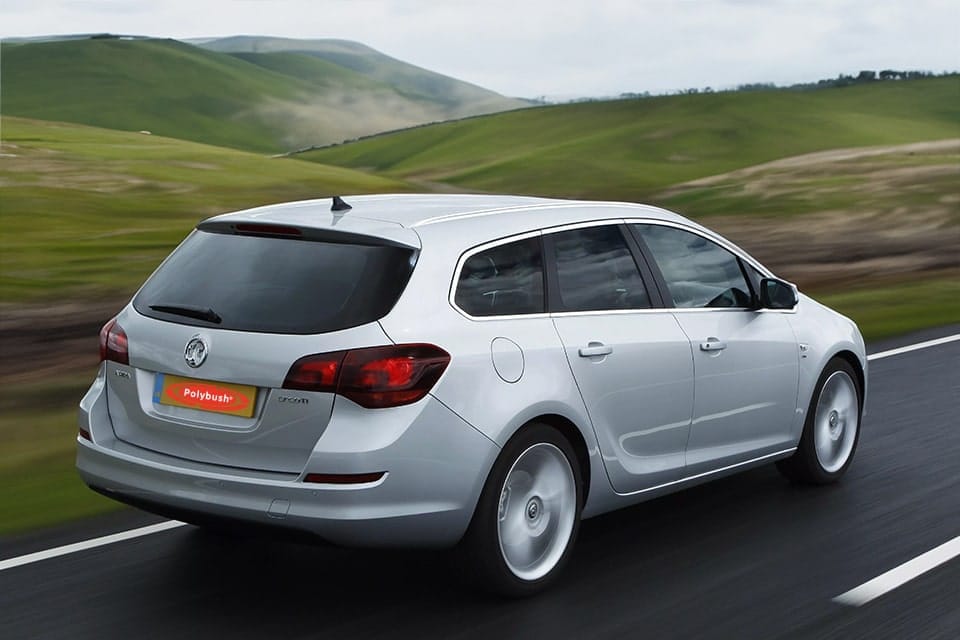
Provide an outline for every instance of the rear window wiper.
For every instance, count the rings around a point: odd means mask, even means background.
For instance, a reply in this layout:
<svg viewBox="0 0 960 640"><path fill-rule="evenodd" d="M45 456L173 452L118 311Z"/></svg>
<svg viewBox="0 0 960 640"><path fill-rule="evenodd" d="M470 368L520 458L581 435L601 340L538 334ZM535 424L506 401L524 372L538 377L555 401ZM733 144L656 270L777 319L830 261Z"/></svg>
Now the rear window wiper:
<svg viewBox="0 0 960 640"><path fill-rule="evenodd" d="M218 324L222 322L222 317L211 308L188 305L157 304L148 306L155 311L188 317L206 321L211 323Z"/></svg>

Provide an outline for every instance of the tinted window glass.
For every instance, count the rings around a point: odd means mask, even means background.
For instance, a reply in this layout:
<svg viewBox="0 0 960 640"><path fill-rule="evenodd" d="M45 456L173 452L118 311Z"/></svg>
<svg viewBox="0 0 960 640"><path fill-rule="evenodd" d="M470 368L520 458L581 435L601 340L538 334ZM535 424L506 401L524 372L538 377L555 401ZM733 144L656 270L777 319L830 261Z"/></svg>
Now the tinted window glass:
<svg viewBox="0 0 960 640"><path fill-rule="evenodd" d="M736 256L713 242L696 234L670 227L654 225L635 225L649 248L661 271L673 300L675 307L751 307L751 294Z"/></svg>
<svg viewBox="0 0 960 640"><path fill-rule="evenodd" d="M741 265L746 272L751 287L754 292L759 292L760 288L760 282L765 276L752 266L744 261L741 260Z"/></svg>
<svg viewBox="0 0 960 640"><path fill-rule="evenodd" d="M544 312L544 302L542 261L539 238L535 237L498 246L475 254L466 261L460 275L455 296L455 303L468 314L476 316L511 315Z"/></svg>
<svg viewBox="0 0 960 640"><path fill-rule="evenodd" d="M195 231L148 281L134 300L136 310L146 316L180 323L243 331L302 334L328 332L369 323L387 314L398 299L411 274L416 252L411 249L311 241L295 239L233 235ZM161 306L212 310L223 320L219 323L150 309Z"/></svg>
<svg viewBox="0 0 960 640"><path fill-rule="evenodd" d="M552 234L558 274L560 309L568 311L607 310L646 308L651 307L649 298L638 268L622 234L617 226L597 226Z"/></svg>

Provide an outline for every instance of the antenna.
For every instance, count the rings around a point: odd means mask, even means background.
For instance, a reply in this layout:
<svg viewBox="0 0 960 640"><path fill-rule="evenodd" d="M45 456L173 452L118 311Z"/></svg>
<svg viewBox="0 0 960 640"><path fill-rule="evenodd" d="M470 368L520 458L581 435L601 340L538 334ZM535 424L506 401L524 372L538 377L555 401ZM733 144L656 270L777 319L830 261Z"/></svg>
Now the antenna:
<svg viewBox="0 0 960 640"><path fill-rule="evenodd" d="M332 204L331 211L335 212L344 211L348 211L352 209L352 206L347 203L339 196L333 196L332 200Z"/></svg>

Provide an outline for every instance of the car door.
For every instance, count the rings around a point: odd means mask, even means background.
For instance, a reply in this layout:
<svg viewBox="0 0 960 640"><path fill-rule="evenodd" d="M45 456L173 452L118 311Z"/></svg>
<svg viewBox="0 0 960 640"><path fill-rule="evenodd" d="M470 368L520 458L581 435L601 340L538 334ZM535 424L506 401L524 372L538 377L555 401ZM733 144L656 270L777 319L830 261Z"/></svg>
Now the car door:
<svg viewBox="0 0 960 640"><path fill-rule="evenodd" d="M610 481L617 492L631 493L681 478L685 464L684 453L690 429L693 395L693 365L689 342L672 313L659 309L660 298L647 266L636 258L637 248L621 224L609 223L548 233L544 236L550 309L553 320L594 429Z"/></svg>
<svg viewBox="0 0 960 640"><path fill-rule="evenodd" d="M690 342L694 363L695 381L693 418L686 452L687 474L692 475L768 455L792 447L791 430L797 408L799 350L795 335L784 312L756 308L753 288L747 276L749 266L729 249L695 231L662 224L635 224L630 226L638 242L651 258L650 263L667 303Z"/></svg>

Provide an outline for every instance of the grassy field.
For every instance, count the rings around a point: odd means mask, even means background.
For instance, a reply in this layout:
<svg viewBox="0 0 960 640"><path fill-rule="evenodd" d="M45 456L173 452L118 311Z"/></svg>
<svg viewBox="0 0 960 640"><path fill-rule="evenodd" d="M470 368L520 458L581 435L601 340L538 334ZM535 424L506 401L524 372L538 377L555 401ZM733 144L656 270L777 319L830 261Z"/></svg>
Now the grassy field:
<svg viewBox="0 0 960 640"><path fill-rule="evenodd" d="M930 327L960 324L960 277L956 272L953 277L932 279L921 282L906 283L871 289L856 289L823 293L812 292L812 296L819 301L856 320L868 341L891 337ZM914 309L915 313L905 313L904 309Z"/></svg>
<svg viewBox="0 0 960 640"><path fill-rule="evenodd" d="M805 290L829 291L870 288L942 278L950 272L960 281L960 186L960 138L922 143L837 150L797 156L672 186L652 199L672 209L689 214L728 236L780 275L798 283ZM920 322L927 305L918 299L912 311L901 305L898 313L911 314L914 322ZM940 301L930 298L931 314Z"/></svg>
<svg viewBox="0 0 960 640"><path fill-rule="evenodd" d="M287 159L273 158L173 139L80 126L3 117L0 164L3 228L0 238L0 299L4 302L74 299L131 292L199 220L221 212L274 202L327 196L335 194L410 190L405 183L350 170Z"/></svg>
<svg viewBox="0 0 960 640"><path fill-rule="evenodd" d="M674 96L543 107L421 128L303 154L302 158L430 183L438 182L473 190L631 201L648 199L672 185L786 157L838 148L896 144L960 137L960 76L800 92L787 90Z"/></svg>
<svg viewBox="0 0 960 640"><path fill-rule="evenodd" d="M833 150L792 157L672 186L651 197L659 204L675 210L693 212L698 218L720 215L739 215L746 211L752 216L794 216L832 211L902 212L914 217L935 208L960 212L960 191L960 137L932 142Z"/></svg>

